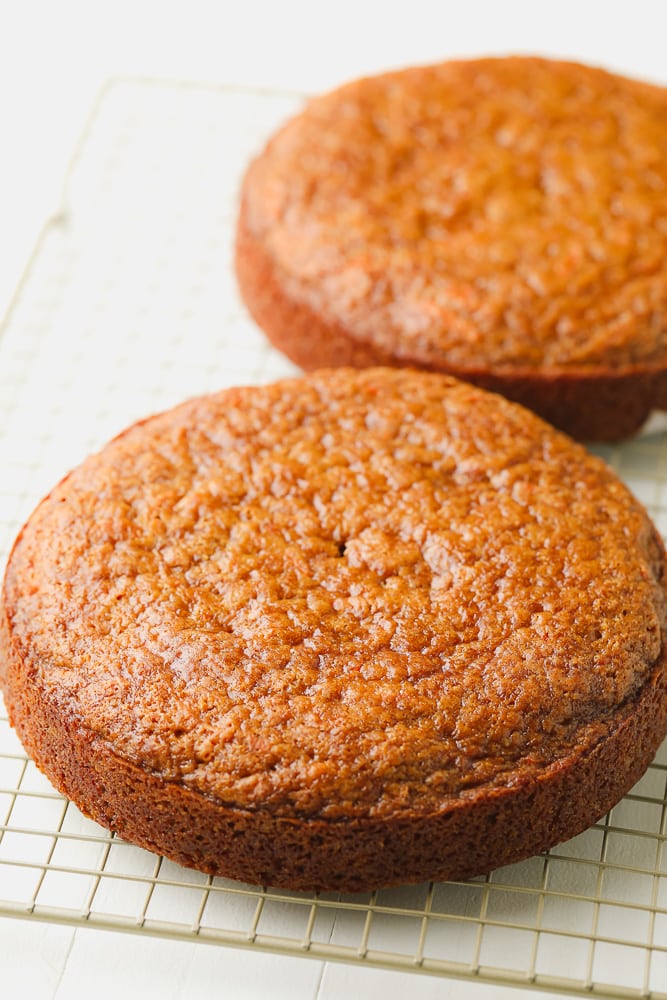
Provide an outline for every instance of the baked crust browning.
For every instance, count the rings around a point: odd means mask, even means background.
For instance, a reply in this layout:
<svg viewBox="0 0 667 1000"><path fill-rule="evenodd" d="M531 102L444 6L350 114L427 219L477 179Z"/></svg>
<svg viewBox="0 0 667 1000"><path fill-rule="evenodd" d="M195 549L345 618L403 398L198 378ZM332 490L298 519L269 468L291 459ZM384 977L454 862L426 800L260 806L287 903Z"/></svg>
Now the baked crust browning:
<svg viewBox="0 0 667 1000"><path fill-rule="evenodd" d="M204 871L294 888L358 889L432 878L463 878L546 848L597 820L639 778L665 733L665 552L645 512L606 466L528 412L502 399L446 377L390 368L326 371L269 386L232 390L195 400L131 428L69 475L40 505L18 537L6 571L0 620L0 679L12 722L37 764L84 812L131 840Z"/></svg>
<svg viewBox="0 0 667 1000"><path fill-rule="evenodd" d="M582 65L533 58L518 57L446 63L360 80L313 101L274 137L248 170L243 187L237 239L237 273L244 300L273 343L306 370L330 364L399 364L448 373L506 394L578 438L611 440L633 434L653 408L667 408L667 90Z"/></svg>

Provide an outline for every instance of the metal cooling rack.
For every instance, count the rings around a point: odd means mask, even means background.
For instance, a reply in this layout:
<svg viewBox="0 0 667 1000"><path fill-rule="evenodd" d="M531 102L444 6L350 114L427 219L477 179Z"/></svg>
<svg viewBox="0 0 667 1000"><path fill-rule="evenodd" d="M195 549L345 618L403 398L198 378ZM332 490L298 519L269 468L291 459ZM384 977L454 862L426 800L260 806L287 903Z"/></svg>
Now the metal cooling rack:
<svg viewBox="0 0 667 1000"><path fill-rule="evenodd" d="M193 395L234 383L266 381L295 370L269 347L241 309L232 277L231 252L238 180L244 165L265 136L301 103L298 96L143 81L117 81L103 93L69 171L61 209L46 226L0 335L0 563L34 504L72 466L131 421ZM0 705L0 914L160 936L583 995L667 998L667 745L635 789L600 823L559 849L468 883L431 884L358 896L289 894L207 877L159 859L106 833L55 792L25 756ZM625 446L599 449L649 509L663 533L667 533L667 435L654 435Z"/></svg>

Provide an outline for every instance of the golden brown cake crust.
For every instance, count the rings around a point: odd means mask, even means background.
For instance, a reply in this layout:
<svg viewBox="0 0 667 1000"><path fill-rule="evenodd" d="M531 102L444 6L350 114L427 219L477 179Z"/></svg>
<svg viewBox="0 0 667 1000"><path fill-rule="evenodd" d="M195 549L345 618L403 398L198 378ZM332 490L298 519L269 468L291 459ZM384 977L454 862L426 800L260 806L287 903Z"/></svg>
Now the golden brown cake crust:
<svg viewBox="0 0 667 1000"><path fill-rule="evenodd" d="M667 90L573 63L517 57L445 63L359 80L314 101L279 132L250 167L244 183L238 231L237 270L245 302L274 343L305 369L327 364L405 364L456 374L522 402L578 437L611 439L634 432L653 407L667 407Z"/></svg>
<svg viewBox="0 0 667 1000"><path fill-rule="evenodd" d="M234 390L195 400L130 429L68 476L38 508L17 540L6 573L0 631L0 675L11 718L40 767L90 815L137 842L207 871L298 888L357 888L435 877L463 877L544 848L594 822L639 778L666 730L664 548L643 510L605 465L525 411L501 399L445 377L394 369L338 370L269 386Z"/></svg>

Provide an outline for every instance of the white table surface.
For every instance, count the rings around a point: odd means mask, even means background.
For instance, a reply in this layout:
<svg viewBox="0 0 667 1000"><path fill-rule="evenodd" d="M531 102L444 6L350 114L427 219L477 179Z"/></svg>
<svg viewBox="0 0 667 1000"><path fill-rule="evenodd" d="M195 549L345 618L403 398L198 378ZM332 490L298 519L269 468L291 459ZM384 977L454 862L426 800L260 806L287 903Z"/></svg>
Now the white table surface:
<svg viewBox="0 0 667 1000"><path fill-rule="evenodd" d="M262 86L314 93L356 76L408 64L476 54L527 52L578 59L666 83L667 4L660 0L539 3L526 0L391 3L339 0L335 3L243 0L94 3L31 1L4 6L0 32L0 120L2 143L0 166L0 313L5 309L44 221L58 203L67 163L101 87L109 77L131 75ZM284 997L293 1000L336 1000L351 997L421 1000L452 997L503 1000L544 996L540 993L254 953L10 919L0 920L0 991L3 996L67 1000L91 995L102 998L235 998Z"/></svg>

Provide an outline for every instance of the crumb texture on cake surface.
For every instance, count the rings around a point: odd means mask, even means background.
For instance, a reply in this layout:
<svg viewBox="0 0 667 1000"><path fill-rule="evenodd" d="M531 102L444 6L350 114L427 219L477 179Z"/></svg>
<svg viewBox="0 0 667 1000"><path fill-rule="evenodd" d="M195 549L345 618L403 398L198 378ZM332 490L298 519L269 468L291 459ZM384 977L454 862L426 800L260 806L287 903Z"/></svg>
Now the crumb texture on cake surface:
<svg viewBox="0 0 667 1000"><path fill-rule="evenodd" d="M667 90L584 65L527 57L450 62L364 78L314 100L270 141L248 171L243 190L242 229L265 253L285 297L311 311L325 324L342 326L351 340L371 346L378 361L387 356L461 374L484 367L498 371L517 369L666 368L667 333Z"/></svg>
<svg viewBox="0 0 667 1000"><path fill-rule="evenodd" d="M68 476L39 507L17 541L4 582L5 663L79 734L143 773L225 806L282 820L377 821L432 815L449 803L533 781L563 758L586 757L611 732L619 711L639 697L659 664L666 631L663 546L642 508L604 464L521 408L452 379L404 370L339 370L268 386L233 390L197 399L130 429Z"/></svg>

